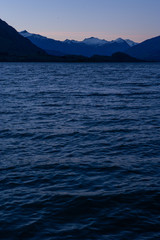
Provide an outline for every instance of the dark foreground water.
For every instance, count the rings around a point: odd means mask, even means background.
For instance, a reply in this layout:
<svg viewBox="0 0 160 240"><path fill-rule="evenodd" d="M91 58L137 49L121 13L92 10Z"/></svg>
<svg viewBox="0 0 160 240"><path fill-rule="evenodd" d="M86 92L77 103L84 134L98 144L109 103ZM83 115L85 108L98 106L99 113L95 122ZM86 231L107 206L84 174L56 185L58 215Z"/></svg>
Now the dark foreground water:
<svg viewBox="0 0 160 240"><path fill-rule="evenodd" d="M160 64L92 64L16 63L0 63L0 239L41 240L92 240L151 240L160 239Z"/></svg>

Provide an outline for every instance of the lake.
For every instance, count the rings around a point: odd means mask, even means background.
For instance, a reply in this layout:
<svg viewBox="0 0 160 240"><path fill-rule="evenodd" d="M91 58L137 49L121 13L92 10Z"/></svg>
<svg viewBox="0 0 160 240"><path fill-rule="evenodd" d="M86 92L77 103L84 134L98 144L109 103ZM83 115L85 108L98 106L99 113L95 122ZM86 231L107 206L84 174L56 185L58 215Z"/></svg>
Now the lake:
<svg viewBox="0 0 160 240"><path fill-rule="evenodd" d="M0 63L0 190L1 194L0 203L0 239L59 240L92 240L151 240L160 239L160 102L160 63L40 63Z"/></svg>

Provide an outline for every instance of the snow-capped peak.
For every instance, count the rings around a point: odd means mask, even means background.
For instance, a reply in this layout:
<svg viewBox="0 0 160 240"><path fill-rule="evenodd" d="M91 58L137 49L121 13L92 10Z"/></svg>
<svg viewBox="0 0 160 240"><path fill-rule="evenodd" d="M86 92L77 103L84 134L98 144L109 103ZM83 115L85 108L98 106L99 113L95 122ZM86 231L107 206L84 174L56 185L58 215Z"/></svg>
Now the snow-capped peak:
<svg viewBox="0 0 160 240"><path fill-rule="evenodd" d="M132 47L138 44L138 43L135 42L129 39L125 39L125 40L130 47Z"/></svg>
<svg viewBox="0 0 160 240"><path fill-rule="evenodd" d="M86 38L81 42L86 44L89 45L103 45L109 42L103 39L96 38L92 37L88 38Z"/></svg>
<svg viewBox="0 0 160 240"><path fill-rule="evenodd" d="M114 42L119 43L123 43L125 40L121 38L116 38L118 39L111 41Z"/></svg>
<svg viewBox="0 0 160 240"><path fill-rule="evenodd" d="M117 38L116 40L112 40L111 42L120 43L124 43L125 42L131 47L132 47L138 44L138 43L135 42L129 39L127 39Z"/></svg>
<svg viewBox="0 0 160 240"><path fill-rule="evenodd" d="M118 38L114 40L110 41L104 40L106 39L101 39L93 37L89 37L91 38L85 38L83 41L79 41L67 39L63 42L69 44L79 44L83 43L83 44L95 46L102 46L106 44L110 44L114 43L123 44L125 43L128 44L129 47L132 47L139 44L129 39L125 39L125 40L121 38ZM30 39L38 40L42 41L49 38L42 36L38 34L30 33L28 31L24 30L25 31L18 32L24 37Z"/></svg>

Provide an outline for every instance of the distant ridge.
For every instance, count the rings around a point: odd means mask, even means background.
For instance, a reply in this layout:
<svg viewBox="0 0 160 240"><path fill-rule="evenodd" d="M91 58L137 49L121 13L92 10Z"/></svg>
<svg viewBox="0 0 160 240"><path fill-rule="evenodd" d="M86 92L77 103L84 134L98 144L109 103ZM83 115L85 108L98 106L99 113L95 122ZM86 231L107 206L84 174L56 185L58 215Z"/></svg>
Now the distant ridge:
<svg viewBox="0 0 160 240"><path fill-rule="evenodd" d="M153 38L152 38L142 42L143 43L137 44L139 45L134 46L126 51L126 53L133 57L138 58L143 60L152 61L160 61L160 36L158 36Z"/></svg>
<svg viewBox="0 0 160 240"><path fill-rule="evenodd" d="M82 41L78 41L66 39L65 41L59 41L42 36L38 34L34 34L30 33L25 30L25 31L20 32L21 35L29 39L32 43L46 51L48 54L60 56L72 54L70 55L82 55L88 57L90 57L94 55L109 56L117 52L123 52L127 51L130 47L137 44L137 43L134 42L130 40L124 40L120 38L115 40L109 41L102 39L94 38L96 37L87 38Z"/></svg>
<svg viewBox="0 0 160 240"><path fill-rule="evenodd" d="M155 37L144 41L141 43L137 43L129 39L125 39L119 38L115 40L109 41L102 39L96 38L94 37L86 38L82 41L78 41L66 39L65 41L59 41L42 36L38 34L28 33L30 32L24 31L20 32L21 35L29 39L32 43L41 48L47 53L51 55L59 56L70 55L79 55L87 57L91 57L95 55L106 56L110 56L117 52L124 52L132 57L146 61L160 61L160 36Z"/></svg>

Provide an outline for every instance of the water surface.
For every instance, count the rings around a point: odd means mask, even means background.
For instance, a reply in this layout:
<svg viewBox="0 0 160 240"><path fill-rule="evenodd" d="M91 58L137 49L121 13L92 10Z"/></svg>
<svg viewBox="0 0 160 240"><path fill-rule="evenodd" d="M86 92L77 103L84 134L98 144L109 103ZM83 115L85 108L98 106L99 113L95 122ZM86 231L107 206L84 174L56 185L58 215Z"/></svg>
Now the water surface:
<svg viewBox="0 0 160 240"><path fill-rule="evenodd" d="M84 63L80 64L60 63L0 63L0 189L1 193L0 204L0 239L67 240L92 240L149 240L160 239L160 138L160 64L142 63L114 63L100 64Z"/></svg>

